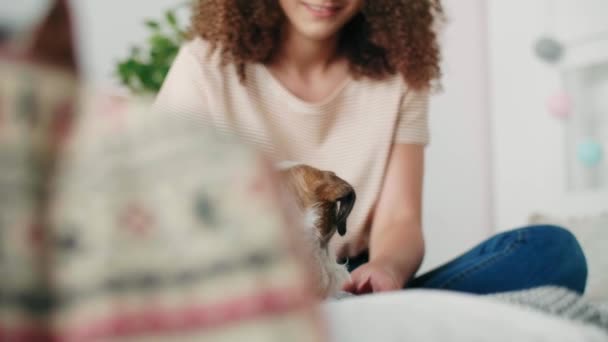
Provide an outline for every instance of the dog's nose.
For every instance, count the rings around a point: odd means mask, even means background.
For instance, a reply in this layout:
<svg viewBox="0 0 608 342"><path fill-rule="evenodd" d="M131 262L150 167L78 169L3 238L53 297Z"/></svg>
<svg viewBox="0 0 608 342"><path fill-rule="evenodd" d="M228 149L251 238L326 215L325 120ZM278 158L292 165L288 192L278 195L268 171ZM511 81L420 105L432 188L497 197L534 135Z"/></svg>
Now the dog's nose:
<svg viewBox="0 0 608 342"><path fill-rule="evenodd" d="M337 199L336 204L336 221L337 231L339 235L344 236L346 233L346 223L347 219L353 208L356 200L356 195L354 190L350 189L345 195Z"/></svg>

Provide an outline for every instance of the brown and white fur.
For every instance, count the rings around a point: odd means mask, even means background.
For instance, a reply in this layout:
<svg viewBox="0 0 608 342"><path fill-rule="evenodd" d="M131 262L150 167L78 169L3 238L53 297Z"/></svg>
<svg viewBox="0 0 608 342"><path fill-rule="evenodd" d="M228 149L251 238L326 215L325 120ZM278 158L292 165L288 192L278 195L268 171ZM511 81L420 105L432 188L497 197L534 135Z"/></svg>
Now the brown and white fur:
<svg viewBox="0 0 608 342"><path fill-rule="evenodd" d="M282 177L282 183L295 202L295 206L299 211L300 216L304 223L306 241L310 241L310 247L318 277L317 286L318 295L324 298L337 294L350 276L345 266L338 263L334 254L329 250L329 242L336 232L343 237L346 233L346 221L356 201L356 195L352 186L331 171L323 171L307 165L290 162L283 162L276 165Z"/></svg>

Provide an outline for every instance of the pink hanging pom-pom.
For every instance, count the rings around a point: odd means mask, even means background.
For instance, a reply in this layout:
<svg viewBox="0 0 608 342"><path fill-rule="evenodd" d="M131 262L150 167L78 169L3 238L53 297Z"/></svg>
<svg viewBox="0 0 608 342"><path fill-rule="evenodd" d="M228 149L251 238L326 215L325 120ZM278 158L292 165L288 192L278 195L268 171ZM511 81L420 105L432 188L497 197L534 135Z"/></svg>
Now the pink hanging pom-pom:
<svg viewBox="0 0 608 342"><path fill-rule="evenodd" d="M569 118L572 113L572 102L571 98L569 94L565 92L560 92L548 98L547 104L547 108L550 114L556 118L561 119L565 119Z"/></svg>

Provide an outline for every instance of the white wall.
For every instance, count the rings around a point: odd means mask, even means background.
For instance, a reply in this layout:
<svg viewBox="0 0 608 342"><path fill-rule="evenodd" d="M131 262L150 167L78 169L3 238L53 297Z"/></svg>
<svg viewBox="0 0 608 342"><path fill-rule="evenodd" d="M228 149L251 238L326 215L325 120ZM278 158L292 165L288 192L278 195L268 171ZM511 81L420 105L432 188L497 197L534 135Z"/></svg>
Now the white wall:
<svg viewBox="0 0 608 342"><path fill-rule="evenodd" d="M489 235L493 230L490 158L489 117L487 98L486 57L485 0L446 0L445 5L448 17L448 25L442 40L444 48L444 92L433 99L431 106L431 119L432 141L428 151L425 191L425 205L424 216L428 250L423 270L457 255Z"/></svg>
<svg viewBox="0 0 608 342"><path fill-rule="evenodd" d="M19 2L4 0L0 2L0 22L4 26L8 28L14 33L22 33L22 31L26 31L45 14L51 4L49 0L19 0Z"/></svg>
<svg viewBox="0 0 608 342"><path fill-rule="evenodd" d="M445 34L444 92L433 99L431 112L432 142L428 150L428 155L424 213L428 252L424 265L426 269L457 254L489 234L492 230L489 156L486 98L484 12L484 0L447 0L446 5L450 21ZM141 23L147 17L156 17L163 9L180 2L175 0L131 0L127 1L111 0L75 0L81 33L80 40L85 74L90 81L104 85L112 83L113 66L117 58L125 56L131 43L138 42L145 38L145 31Z"/></svg>
<svg viewBox="0 0 608 342"><path fill-rule="evenodd" d="M549 31L558 38L568 42L593 32L608 31L608 3L604 0L552 0L540 1L518 0L489 0L489 9L492 128L496 218L499 229L507 229L524 223L532 212L539 211L558 216L593 214L608 208L608 192L600 191L568 192L566 185L566 122L558 120L548 114L545 104L549 96L563 87L559 66L546 65L534 56L532 47L537 38ZM569 52L565 59L597 58L599 50L587 45L584 49L594 48L581 56L578 50ZM608 42L604 42L604 59L608 61Z"/></svg>

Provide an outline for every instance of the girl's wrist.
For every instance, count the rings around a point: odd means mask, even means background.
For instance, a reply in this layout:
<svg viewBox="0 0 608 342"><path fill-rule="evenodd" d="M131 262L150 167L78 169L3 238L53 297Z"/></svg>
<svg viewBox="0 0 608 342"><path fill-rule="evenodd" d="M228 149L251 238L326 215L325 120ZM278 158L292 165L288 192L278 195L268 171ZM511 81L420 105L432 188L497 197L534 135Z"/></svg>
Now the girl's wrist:
<svg viewBox="0 0 608 342"><path fill-rule="evenodd" d="M412 275L412 269L416 269L417 267L412 267L412 263L406 261L394 256L383 255L379 255L370 259L370 263L377 265L386 270L397 278L399 282L404 284Z"/></svg>
<svg viewBox="0 0 608 342"><path fill-rule="evenodd" d="M378 240L370 246L370 253L369 260L375 264L382 265L386 268L392 270L405 282L417 271L421 264L424 256L424 241L421 234L391 234L387 234L383 240Z"/></svg>

